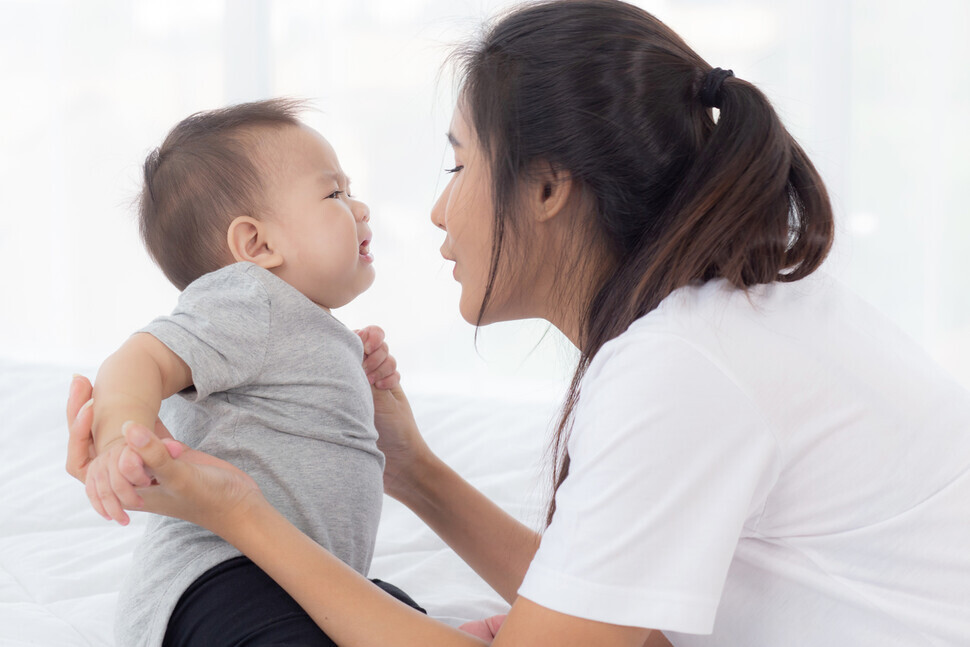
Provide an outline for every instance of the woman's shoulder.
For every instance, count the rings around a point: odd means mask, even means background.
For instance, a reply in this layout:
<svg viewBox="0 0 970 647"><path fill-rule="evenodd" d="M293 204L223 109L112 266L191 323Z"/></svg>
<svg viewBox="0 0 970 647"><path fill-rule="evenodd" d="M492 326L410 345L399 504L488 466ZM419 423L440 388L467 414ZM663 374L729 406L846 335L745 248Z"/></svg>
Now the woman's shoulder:
<svg viewBox="0 0 970 647"><path fill-rule="evenodd" d="M885 350L865 338L893 335L894 326L830 275L817 272L799 281L752 286L744 291L721 279L683 287L670 294L656 309L636 320L622 333L604 345L591 362L587 375L591 382L607 367L623 357L622 366L661 377L676 374L686 363L697 373L716 371L723 374L745 391L768 392L800 375L828 372L830 364L855 356L864 365L866 359Z"/></svg>
<svg viewBox="0 0 970 647"><path fill-rule="evenodd" d="M834 335L839 327L850 321L865 320L868 328L880 328L889 322L828 273L817 272L801 280L757 285L741 290L722 278L682 287L668 295L657 308L636 320L622 333L605 345L603 350L612 352L620 346L627 352L651 353L652 347L679 341L713 356L731 355L737 358L747 356L734 351L767 342L775 343L778 349L787 346L794 347Z"/></svg>

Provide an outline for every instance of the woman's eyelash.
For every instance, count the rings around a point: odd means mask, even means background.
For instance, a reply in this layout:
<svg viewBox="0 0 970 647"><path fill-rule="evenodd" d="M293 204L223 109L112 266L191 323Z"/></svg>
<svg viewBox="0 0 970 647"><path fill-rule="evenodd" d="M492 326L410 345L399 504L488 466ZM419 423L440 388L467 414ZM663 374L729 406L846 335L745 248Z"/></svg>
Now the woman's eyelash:
<svg viewBox="0 0 970 647"><path fill-rule="evenodd" d="M446 174L447 173L455 173L463 169L464 167L463 165L459 165L455 167L450 169L445 169Z"/></svg>

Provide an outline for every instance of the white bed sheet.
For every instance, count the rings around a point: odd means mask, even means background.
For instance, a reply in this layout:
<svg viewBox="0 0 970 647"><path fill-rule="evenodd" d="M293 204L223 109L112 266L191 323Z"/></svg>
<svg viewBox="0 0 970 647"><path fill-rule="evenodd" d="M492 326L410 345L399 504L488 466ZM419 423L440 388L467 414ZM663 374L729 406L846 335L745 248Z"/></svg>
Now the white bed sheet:
<svg viewBox="0 0 970 647"><path fill-rule="evenodd" d="M111 621L120 583L148 515L136 513L128 529L104 521L89 507L82 487L64 472L66 432L64 406L72 368L0 361L0 617L0 645L113 646ZM547 493L543 464L556 402L541 396L470 397L426 391L408 394L427 443L449 464L511 514L534 528L540 526ZM453 625L505 611L507 605L406 508L386 497L371 575L399 585L428 610L430 615Z"/></svg>

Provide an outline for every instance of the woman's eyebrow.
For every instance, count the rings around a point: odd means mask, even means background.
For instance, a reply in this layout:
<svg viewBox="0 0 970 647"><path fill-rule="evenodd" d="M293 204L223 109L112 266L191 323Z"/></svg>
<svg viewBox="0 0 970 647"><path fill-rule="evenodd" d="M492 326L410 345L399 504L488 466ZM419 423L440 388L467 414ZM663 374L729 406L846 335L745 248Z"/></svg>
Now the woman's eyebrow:
<svg viewBox="0 0 970 647"><path fill-rule="evenodd" d="M445 134L449 142L454 148L460 148L461 146L460 142L456 139L454 135L450 131Z"/></svg>

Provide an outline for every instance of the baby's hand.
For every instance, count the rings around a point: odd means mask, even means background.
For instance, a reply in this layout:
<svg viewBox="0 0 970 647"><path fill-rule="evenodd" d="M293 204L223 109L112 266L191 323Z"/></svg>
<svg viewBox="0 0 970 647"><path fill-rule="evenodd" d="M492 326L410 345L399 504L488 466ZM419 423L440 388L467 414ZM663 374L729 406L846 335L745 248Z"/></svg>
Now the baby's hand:
<svg viewBox="0 0 970 647"><path fill-rule="evenodd" d="M93 508L107 520L114 520L124 526L131 521L123 508L140 508L143 502L134 488L149 486L152 480L139 456L128 449L124 437L122 436L107 444L88 466L85 481L86 492Z"/></svg>
<svg viewBox="0 0 970 647"><path fill-rule="evenodd" d="M396 361L389 353L388 347L384 339L386 334L379 326L369 326L359 330L355 331L362 340L364 347L364 355L363 368L371 385L378 389L385 390L392 390L400 384L400 375L396 369Z"/></svg>
<svg viewBox="0 0 970 647"><path fill-rule="evenodd" d="M365 350L363 366L371 384L374 407L374 425L379 434L377 445L385 457L384 484L386 493L393 497L401 499L406 496L414 466L422 464L419 459L430 452L418 429L407 398L400 384L401 377L396 368L396 361L389 353L382 328L370 326L356 332L362 339Z"/></svg>

